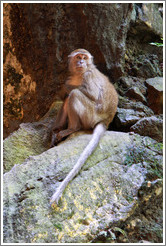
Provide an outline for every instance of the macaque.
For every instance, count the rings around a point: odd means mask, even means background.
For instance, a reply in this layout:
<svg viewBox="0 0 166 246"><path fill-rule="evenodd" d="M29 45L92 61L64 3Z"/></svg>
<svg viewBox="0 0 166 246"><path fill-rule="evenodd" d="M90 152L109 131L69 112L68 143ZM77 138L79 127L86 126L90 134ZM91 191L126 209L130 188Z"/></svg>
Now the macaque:
<svg viewBox="0 0 166 246"><path fill-rule="evenodd" d="M51 204L55 202L58 204L59 199L68 183L76 176L87 159L92 153L97 146L101 137L102 137L106 130L108 126L112 121L115 115L117 109L118 101L118 96L116 91L114 87L110 82L108 78L99 71L95 66L93 62L93 57L87 50L83 49L78 49L69 54L69 68L70 76L65 84L66 97L62 106L57 116L54 129L53 130L51 147L55 145L64 139L71 134L80 130L88 130L93 129L93 134L91 140L86 147L79 158L77 162L73 168L62 182L50 200Z"/></svg>

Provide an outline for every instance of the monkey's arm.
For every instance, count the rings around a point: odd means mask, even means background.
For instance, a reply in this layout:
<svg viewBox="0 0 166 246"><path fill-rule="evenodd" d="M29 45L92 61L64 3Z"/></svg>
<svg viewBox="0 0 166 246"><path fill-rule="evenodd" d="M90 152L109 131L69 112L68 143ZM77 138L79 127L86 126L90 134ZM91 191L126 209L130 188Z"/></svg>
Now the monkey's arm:
<svg viewBox="0 0 166 246"><path fill-rule="evenodd" d="M52 205L55 201L57 205L58 203L58 202L64 190L68 184L78 173L85 162L95 149L96 148L98 144L100 139L103 135L106 130L106 128L104 124L102 123L100 123L95 126L92 138L89 143L84 150L79 158L77 162L73 168L66 177L60 185L57 190L53 195L51 198L50 202Z"/></svg>
<svg viewBox="0 0 166 246"><path fill-rule="evenodd" d="M94 91L92 90L88 90L88 87L85 85L81 85L83 86L80 86L79 90L89 99L94 102L95 102L95 106L96 112L100 113L101 111L102 113L103 107L103 88L98 89L100 88L98 86Z"/></svg>
<svg viewBox="0 0 166 246"><path fill-rule="evenodd" d="M98 98L96 102L96 107L95 107L97 112L99 113L102 112L103 108L103 103L102 105L103 101L103 88L101 88L99 92Z"/></svg>
<svg viewBox="0 0 166 246"><path fill-rule="evenodd" d="M69 84L64 84L61 89L59 93L59 97L63 100L65 100L69 95L72 90L78 88L78 86Z"/></svg>

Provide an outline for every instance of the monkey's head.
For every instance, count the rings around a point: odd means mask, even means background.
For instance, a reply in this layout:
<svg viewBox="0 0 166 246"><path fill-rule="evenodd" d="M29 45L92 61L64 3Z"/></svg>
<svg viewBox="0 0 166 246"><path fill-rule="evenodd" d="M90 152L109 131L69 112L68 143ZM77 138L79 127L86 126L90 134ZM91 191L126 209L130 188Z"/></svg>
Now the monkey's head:
<svg viewBox="0 0 166 246"><path fill-rule="evenodd" d="M73 74L82 74L87 71L89 67L93 64L93 57L87 50L83 49L76 49L68 56L69 58L69 71Z"/></svg>

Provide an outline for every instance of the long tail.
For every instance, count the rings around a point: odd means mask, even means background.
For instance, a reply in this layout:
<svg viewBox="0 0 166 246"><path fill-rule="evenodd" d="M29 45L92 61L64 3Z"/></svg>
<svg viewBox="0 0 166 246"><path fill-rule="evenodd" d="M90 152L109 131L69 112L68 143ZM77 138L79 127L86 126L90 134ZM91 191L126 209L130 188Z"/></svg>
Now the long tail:
<svg viewBox="0 0 166 246"><path fill-rule="evenodd" d="M73 168L62 182L55 193L53 195L51 198L50 202L51 204L55 202L58 204L58 202L64 190L70 181L76 176L87 159L92 153L94 151L98 144L100 139L103 135L106 130L104 124L100 123L95 126L93 133L92 138L89 143L84 150L79 158L77 162Z"/></svg>

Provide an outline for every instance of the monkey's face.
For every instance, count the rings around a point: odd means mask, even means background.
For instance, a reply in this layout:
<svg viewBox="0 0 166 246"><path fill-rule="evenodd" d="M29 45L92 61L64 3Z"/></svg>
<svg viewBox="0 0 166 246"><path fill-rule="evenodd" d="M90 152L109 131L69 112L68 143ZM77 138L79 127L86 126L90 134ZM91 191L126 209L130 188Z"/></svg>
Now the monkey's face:
<svg viewBox="0 0 166 246"><path fill-rule="evenodd" d="M88 55L84 54L76 54L78 55L74 56L73 61L74 62L76 71L81 72L85 72L87 70L87 66L89 62L89 58Z"/></svg>
<svg viewBox="0 0 166 246"><path fill-rule="evenodd" d="M69 68L70 72L74 73L75 74L81 74L87 71L89 64L90 66L93 62L93 58L89 52L85 50L81 49L79 49L73 52L69 55L70 59L69 60Z"/></svg>

